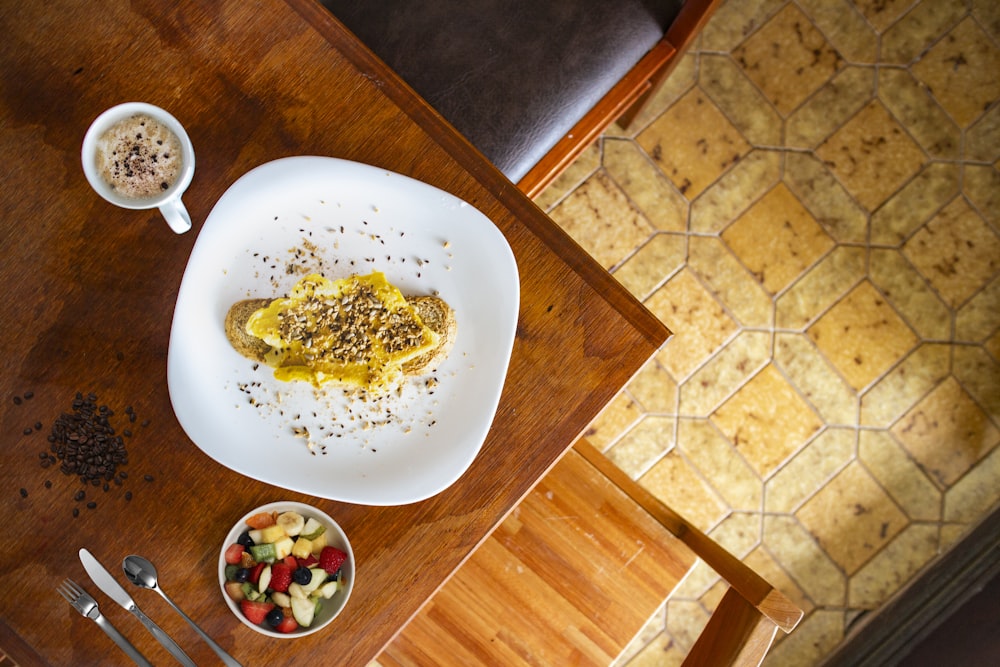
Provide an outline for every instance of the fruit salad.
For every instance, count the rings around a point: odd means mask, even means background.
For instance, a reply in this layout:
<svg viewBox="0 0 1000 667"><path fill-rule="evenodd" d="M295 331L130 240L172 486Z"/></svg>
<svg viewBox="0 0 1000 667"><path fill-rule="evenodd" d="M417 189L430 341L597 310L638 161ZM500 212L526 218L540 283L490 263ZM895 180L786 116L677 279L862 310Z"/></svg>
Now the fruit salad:
<svg viewBox="0 0 1000 667"><path fill-rule="evenodd" d="M327 527L314 518L306 518L296 511L262 512L248 517L246 528L235 543L228 545L224 554L225 591L239 606L243 614L252 624L260 625L281 633L289 633L311 626L322 605L345 586L342 567L348 554L327 542Z"/></svg>

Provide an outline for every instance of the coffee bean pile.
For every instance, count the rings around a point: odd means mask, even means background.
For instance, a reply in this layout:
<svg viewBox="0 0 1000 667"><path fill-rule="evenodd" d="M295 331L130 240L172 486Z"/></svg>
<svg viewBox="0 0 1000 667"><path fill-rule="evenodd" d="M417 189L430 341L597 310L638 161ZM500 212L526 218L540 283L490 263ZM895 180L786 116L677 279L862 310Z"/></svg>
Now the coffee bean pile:
<svg viewBox="0 0 1000 667"><path fill-rule="evenodd" d="M47 439L49 444L48 451L39 452L40 467L45 468L57 467L64 475L77 477L84 486L72 496L77 506L72 511L74 517L79 516L80 506L96 510L97 502L87 496L87 487L100 487L105 493L114 487L122 487L129 474L121 468L129 463L126 440L133 435L131 428L139 416L131 405L124 410L129 426L118 433L112 422L115 412L106 405L99 404L96 394L78 392L71 405L71 411L63 413L54 421ZM13 398L15 405L21 405L34 396L31 391ZM33 427L23 429L25 436L43 429L41 422L36 422ZM28 490L22 487L19 491L21 498L28 498ZM124 500L129 501L134 497L132 491L126 491ZM44 482L45 489L52 489L51 479ZM154 480L150 474L143 477L148 483ZM144 420L140 426L146 427L150 421Z"/></svg>
<svg viewBox="0 0 1000 667"><path fill-rule="evenodd" d="M78 393L72 404L72 412L62 414L55 420L49 437L50 449L61 463L60 470L67 475L78 475L83 483L99 486L116 478L117 466L128 464L128 456L122 435L118 435L109 422L114 413L107 405L98 405L96 395Z"/></svg>

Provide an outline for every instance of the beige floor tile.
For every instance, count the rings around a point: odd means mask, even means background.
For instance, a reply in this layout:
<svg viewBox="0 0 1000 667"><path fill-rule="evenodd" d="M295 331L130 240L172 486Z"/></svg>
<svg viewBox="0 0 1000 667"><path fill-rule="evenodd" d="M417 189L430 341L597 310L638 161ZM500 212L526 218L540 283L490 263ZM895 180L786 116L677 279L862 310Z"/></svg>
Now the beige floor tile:
<svg viewBox="0 0 1000 667"><path fill-rule="evenodd" d="M944 517L946 521L954 521L969 524L977 522L1000 503L1000 448L995 450L973 469L944 495Z"/></svg>
<svg viewBox="0 0 1000 667"><path fill-rule="evenodd" d="M882 37L881 58L883 62L902 65L911 64L929 47L961 20L967 11L963 0L935 0L931 2L922 2L918 4L895 24L886 29Z"/></svg>
<svg viewBox="0 0 1000 667"><path fill-rule="evenodd" d="M859 449L859 459L873 476L883 486L911 520L933 522L941 520L942 494L912 458L888 432L883 430L864 430L860 432Z"/></svg>
<svg viewBox="0 0 1000 667"><path fill-rule="evenodd" d="M856 393L823 356L806 336L796 333L775 333L774 361L810 405L827 424L856 425L858 421L859 400Z"/></svg>
<svg viewBox="0 0 1000 667"><path fill-rule="evenodd" d="M798 4L829 41L832 47L836 49L847 61L855 63L874 63L878 55L878 36L860 13L854 11L849 0L799 0Z"/></svg>
<svg viewBox="0 0 1000 667"><path fill-rule="evenodd" d="M984 348L986 352L992 356L994 361L1000 361L1000 331L999 331L984 342Z"/></svg>
<svg viewBox="0 0 1000 667"><path fill-rule="evenodd" d="M750 270L758 281L772 294L780 292L831 249L834 243L811 214L782 183L766 194L722 233L722 238L733 252Z"/></svg>
<svg viewBox="0 0 1000 667"><path fill-rule="evenodd" d="M610 127L608 133L612 136L627 136L633 138L667 109L696 84L697 79L699 56L696 48L692 48L682 57L672 73L654 93L628 128L622 128L615 124Z"/></svg>
<svg viewBox="0 0 1000 667"><path fill-rule="evenodd" d="M785 0L744 0L740 2L723 2L703 30L701 48L710 51L729 51L766 22L767 18L775 13L785 4Z"/></svg>
<svg viewBox="0 0 1000 667"><path fill-rule="evenodd" d="M971 524L978 521L997 506L1000 501L1000 448L995 448L991 454L950 489L945 496L944 517L946 521Z"/></svg>
<svg viewBox="0 0 1000 667"><path fill-rule="evenodd" d="M958 308L1000 270L1000 238L968 204L963 198L956 198L913 236L903 247L903 253L924 276L950 306Z"/></svg>
<svg viewBox="0 0 1000 667"><path fill-rule="evenodd" d="M743 331L706 364L695 372L680 388L680 398L679 411L681 415L689 417L706 417L737 391L745 382L763 368L771 359L771 333L756 331Z"/></svg>
<svg viewBox="0 0 1000 667"><path fill-rule="evenodd" d="M606 140L603 145L603 164L608 174L639 209L654 228L661 231L681 232L686 231L689 205L687 200L675 189L667 178L652 163L633 141L623 140Z"/></svg>
<svg viewBox="0 0 1000 667"><path fill-rule="evenodd" d="M918 340L913 332L869 282L865 280L807 330L807 334L855 390L860 391L887 371L913 348Z"/></svg>
<svg viewBox="0 0 1000 667"><path fill-rule="evenodd" d="M681 192L691 200L695 197L749 152L750 145L701 89L695 88L686 94L646 129L637 136L637 142ZM684 132L677 132L678 127L686 128Z"/></svg>
<svg viewBox="0 0 1000 667"><path fill-rule="evenodd" d="M730 251L722 241L716 237L690 236L688 243L688 266L741 325L748 327L771 327L773 320L773 303L770 297L760 284Z"/></svg>
<svg viewBox="0 0 1000 667"><path fill-rule="evenodd" d="M674 334L673 338L658 352L656 357L678 382L684 379L711 356L736 333L738 326L706 289L697 281L689 270L685 269L671 279L644 302L650 311L669 327Z"/></svg>
<svg viewBox="0 0 1000 667"><path fill-rule="evenodd" d="M905 0L853 0L856 7L877 30L883 31L903 15L912 3Z"/></svg>
<svg viewBox="0 0 1000 667"><path fill-rule="evenodd" d="M759 546L762 540L762 518L761 513L735 512L731 514L710 532L710 537L727 551L743 560L748 554ZM707 589L698 595L699 599L705 595Z"/></svg>
<svg viewBox="0 0 1000 667"><path fill-rule="evenodd" d="M839 70L843 63L841 56L829 43L820 31L815 28L796 5L788 4L731 53L735 61L771 102L783 115L787 115Z"/></svg>
<svg viewBox="0 0 1000 667"><path fill-rule="evenodd" d="M846 579L840 568L818 544L813 536L794 517L781 515L764 515L764 545L770 553L780 554L782 566L816 606L842 607L846 600ZM803 626L801 624L790 637L794 637Z"/></svg>
<svg viewBox="0 0 1000 667"><path fill-rule="evenodd" d="M913 67L914 74L929 87L933 95L962 128L967 127L981 115L984 109L1000 97L1000 78L996 74L1000 69L1000 50L975 22L972 18L966 18L930 49Z"/></svg>
<svg viewBox="0 0 1000 667"><path fill-rule="evenodd" d="M743 558L744 562L762 577L780 591L805 613L810 613L814 607L813 603L804 592L766 549L757 548Z"/></svg>
<svg viewBox="0 0 1000 667"><path fill-rule="evenodd" d="M912 329L922 338L946 340L951 336L952 320L950 309L926 283L920 274L898 250L872 248L870 259L870 274L872 282L903 317Z"/></svg>
<svg viewBox="0 0 1000 667"><path fill-rule="evenodd" d="M620 262L637 247L646 241L654 231L649 223L636 208L632 206L618 186L603 172L597 172L551 211L549 216L606 268L611 268Z"/></svg>
<svg viewBox="0 0 1000 667"><path fill-rule="evenodd" d="M845 628L843 612L833 611L817 610L804 619L793 632L771 650L762 663L763 667L814 667L822 662L823 658L831 652L844 637Z"/></svg>
<svg viewBox="0 0 1000 667"><path fill-rule="evenodd" d="M981 213L985 219L995 226L1000 226L1000 170L996 166L966 165L964 169L964 191L977 211Z"/></svg>
<svg viewBox="0 0 1000 667"><path fill-rule="evenodd" d="M709 612L698 602L682 600L667 602L666 625L668 633L679 648L685 652L689 651L708 622Z"/></svg>
<svg viewBox="0 0 1000 667"><path fill-rule="evenodd" d="M877 211L871 217L871 240L872 244L899 246L936 213L955 197L959 190L960 171L957 165L942 163L929 163L916 177L894 195Z"/></svg>
<svg viewBox="0 0 1000 667"><path fill-rule="evenodd" d="M614 271L613 275L635 296L641 300L648 297L672 275L683 267L687 248L687 240L685 236L669 234L655 234L631 256Z"/></svg>
<svg viewBox="0 0 1000 667"><path fill-rule="evenodd" d="M626 664L630 667L680 667L686 657L687 651L675 645L667 634L660 634L647 644L633 657Z"/></svg>
<svg viewBox="0 0 1000 667"><path fill-rule="evenodd" d="M654 359L645 364L627 385L628 393L637 401L646 413L663 414L676 414L678 390L675 382L670 376Z"/></svg>
<svg viewBox="0 0 1000 667"><path fill-rule="evenodd" d="M802 330L853 288L863 279L866 274L868 252L864 248L845 246L840 246L827 256L786 292L777 299L775 317L776 326L782 329Z"/></svg>
<svg viewBox="0 0 1000 667"><path fill-rule="evenodd" d="M707 531L725 517L729 510L725 504L691 466L675 449L665 455L647 472L639 478L640 484L690 522L703 531Z"/></svg>
<svg viewBox="0 0 1000 667"><path fill-rule="evenodd" d="M930 157L936 159L958 159L961 141L961 130L921 83L908 70L884 68L880 70L878 80L880 99Z"/></svg>
<svg viewBox="0 0 1000 667"><path fill-rule="evenodd" d="M948 376L951 368L951 346L946 344L926 343L919 346L898 365L872 386L862 397L860 421L863 426L885 428L890 426Z"/></svg>
<svg viewBox="0 0 1000 667"><path fill-rule="evenodd" d="M601 150L599 142L594 142L551 184L534 200L537 205L544 210L549 211L560 201L596 172L601 167Z"/></svg>
<svg viewBox="0 0 1000 667"><path fill-rule="evenodd" d="M994 105L977 121L970 127L966 134L965 157L970 160L985 162L993 162L1000 158L1000 105Z"/></svg>
<svg viewBox="0 0 1000 667"><path fill-rule="evenodd" d="M738 215L746 210L776 184L781 176L781 155L778 151L764 150L754 150L745 157L693 202L691 206L691 232L710 234L718 233Z"/></svg>
<svg viewBox="0 0 1000 667"><path fill-rule="evenodd" d="M954 346L953 373L962 386L995 423L1000 424L1000 393L997 389L1000 385L1000 364L980 346Z"/></svg>
<svg viewBox="0 0 1000 667"><path fill-rule="evenodd" d="M739 512L760 512L762 508L763 485L756 473L732 447L730 441L724 437L706 420L680 419L678 431L678 445L688 461L696 467L730 508Z"/></svg>
<svg viewBox="0 0 1000 667"><path fill-rule="evenodd" d="M795 194L834 240L845 243L863 243L867 241L868 221L866 213L855 201L823 164L811 154L806 153L790 152L785 157L786 165L785 182L790 190Z"/></svg>
<svg viewBox="0 0 1000 667"><path fill-rule="evenodd" d="M907 517L864 468L859 463L852 463L819 491L794 514L816 538L823 549L850 576L876 554L909 523Z"/></svg>
<svg viewBox="0 0 1000 667"><path fill-rule="evenodd" d="M909 526L894 539L868 563L851 577L849 584L848 603L851 608L875 609L901 588L931 560L938 555L938 536L939 530L936 524L917 524Z"/></svg>
<svg viewBox="0 0 1000 667"><path fill-rule="evenodd" d="M954 378L948 378L917 404L892 427L891 432L928 475L941 489L947 489L1000 443L1000 431ZM946 448L941 443L949 443Z"/></svg>
<svg viewBox="0 0 1000 667"><path fill-rule="evenodd" d="M881 102L875 101L866 106L817 148L816 152L860 203L870 211L876 209L919 170L925 158L924 154L903 128L888 112Z"/></svg>
<svg viewBox="0 0 1000 667"><path fill-rule="evenodd" d="M620 392L591 423L584 434L594 446L603 451L605 450L643 416L640 406L625 392Z"/></svg>
<svg viewBox="0 0 1000 667"><path fill-rule="evenodd" d="M857 66L848 66L835 76L800 107L787 118L785 143L790 147L812 149L816 147L868 104L875 95L875 69L871 67Z"/></svg>
<svg viewBox="0 0 1000 667"><path fill-rule="evenodd" d="M675 418L647 414L604 453L619 467L635 480L646 471L660 458L674 446Z"/></svg>
<svg viewBox="0 0 1000 667"><path fill-rule="evenodd" d="M769 513L790 513L795 511L819 489L826 484L854 458L857 435L853 429L839 428L829 428L812 441L767 481L765 496L765 511Z"/></svg>
<svg viewBox="0 0 1000 667"><path fill-rule="evenodd" d="M818 416L792 388L773 365L768 365L713 414L712 421L734 443L735 447L761 477L767 477L820 430L822 423Z"/></svg>
<svg viewBox="0 0 1000 667"><path fill-rule="evenodd" d="M780 145L782 133L782 118L765 96L746 75L746 74L730 56L707 54L701 56L701 70L699 79L702 88L748 142L758 146L771 146Z"/></svg>
<svg viewBox="0 0 1000 667"><path fill-rule="evenodd" d="M995 39L1000 40L1000 5L990 0L972 0L972 12L975 17L988 33Z"/></svg>

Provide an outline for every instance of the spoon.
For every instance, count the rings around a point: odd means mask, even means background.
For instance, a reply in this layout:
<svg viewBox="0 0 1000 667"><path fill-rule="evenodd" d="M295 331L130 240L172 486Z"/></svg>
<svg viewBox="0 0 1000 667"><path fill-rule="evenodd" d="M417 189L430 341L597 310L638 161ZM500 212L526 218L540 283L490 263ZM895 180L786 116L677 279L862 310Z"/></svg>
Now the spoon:
<svg viewBox="0 0 1000 667"><path fill-rule="evenodd" d="M243 667L240 663L233 658L209 636L171 600L158 585L157 578L157 572L153 564L146 559L136 555L128 555L123 562L123 567L126 577L134 584L140 587L153 590L160 594L173 609L178 612L209 645L228 667Z"/></svg>

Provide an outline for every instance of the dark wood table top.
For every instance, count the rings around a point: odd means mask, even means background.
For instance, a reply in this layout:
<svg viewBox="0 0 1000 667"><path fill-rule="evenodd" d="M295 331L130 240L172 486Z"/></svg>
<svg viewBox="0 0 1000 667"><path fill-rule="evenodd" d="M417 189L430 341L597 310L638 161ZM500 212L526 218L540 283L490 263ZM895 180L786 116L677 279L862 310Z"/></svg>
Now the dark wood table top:
<svg viewBox="0 0 1000 667"><path fill-rule="evenodd" d="M124 555L140 552L158 565L164 591L230 653L247 665L301 664L305 656L332 664L363 665L375 655L566 450L585 427L670 333L521 193L312 0L111 1L55 0L0 5L0 170L0 250L2 391L0 395L0 490L4 507L0 566L0 646L23 665L129 664L108 639L56 594L56 585L70 576L94 593L107 617L156 665L172 659L138 623L91 584L76 555L85 546L116 573ZM448 191L482 210L506 236L520 268L521 302L513 354L496 418L478 458L455 484L428 500L403 506L373 507L317 499L247 478L212 461L184 434L171 409L166 383L166 361L172 313L183 271L201 225L224 190L253 166L294 154L335 156L394 170ZM321 633L292 641L268 639L241 625L221 600L214 567L226 531L248 509L278 499L312 503L334 517L351 536L358 569L357 583L346 611ZM147 101L168 109L183 122L197 150L197 170L184 200L194 220L194 230L175 236L156 212L117 209L94 194L80 169L79 146L90 121L105 108L124 101ZM41 463L53 425L79 391L112 408L119 434L128 428L129 477L108 490L86 487L95 509L74 500L82 482ZM214 654L156 594L130 587L134 599L201 664L217 664Z"/></svg>

